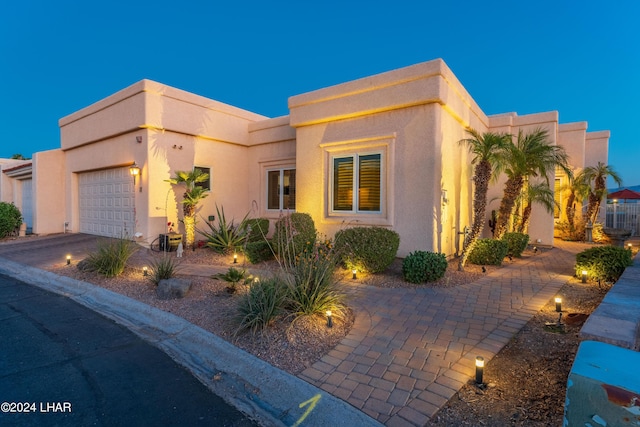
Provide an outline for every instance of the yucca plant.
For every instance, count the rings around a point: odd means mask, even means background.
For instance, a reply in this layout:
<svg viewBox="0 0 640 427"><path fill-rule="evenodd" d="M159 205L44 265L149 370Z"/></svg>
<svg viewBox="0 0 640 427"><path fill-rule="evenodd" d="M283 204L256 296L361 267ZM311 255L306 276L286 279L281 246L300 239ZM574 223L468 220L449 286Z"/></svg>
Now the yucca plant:
<svg viewBox="0 0 640 427"><path fill-rule="evenodd" d="M161 280L173 278L177 272L180 262L174 257L163 251L163 255L155 258L151 261L149 271L149 280L157 285Z"/></svg>
<svg viewBox="0 0 640 427"><path fill-rule="evenodd" d="M235 334L248 330L254 333L258 331L261 331L274 322L276 318L282 314L286 295L286 288L279 278L271 278L264 280L250 283L249 291L238 300L236 320L238 324L238 328Z"/></svg>
<svg viewBox="0 0 640 427"><path fill-rule="evenodd" d="M218 221L217 227L207 221L203 221L209 226L209 231L201 230L197 231L204 236L207 241L206 245L217 252L228 254L240 250L246 241L248 233L248 219L249 213L247 213L237 226L233 221L228 222L225 216L224 208L219 208L216 203L216 209Z"/></svg>
<svg viewBox="0 0 640 427"><path fill-rule="evenodd" d="M85 263L88 269L99 273L107 277L114 277L120 275L124 271L126 264L129 259L135 252L138 248L136 243L125 238L119 238L115 239L110 239L106 241L102 240L98 242L97 251L89 253Z"/></svg>

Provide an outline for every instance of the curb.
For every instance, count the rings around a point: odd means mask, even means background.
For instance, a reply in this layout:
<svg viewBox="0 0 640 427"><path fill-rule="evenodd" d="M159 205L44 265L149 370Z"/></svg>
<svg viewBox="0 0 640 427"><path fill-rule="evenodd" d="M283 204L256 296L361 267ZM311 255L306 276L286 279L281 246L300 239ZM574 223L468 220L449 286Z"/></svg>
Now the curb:
<svg viewBox="0 0 640 427"><path fill-rule="evenodd" d="M296 377L276 368L207 331L179 317L94 285L0 258L0 273L72 299L76 302L115 321L165 352L175 361L187 369L213 392L261 425L297 427L303 425L318 426L322 425L343 426L383 426L381 424L347 403Z"/></svg>

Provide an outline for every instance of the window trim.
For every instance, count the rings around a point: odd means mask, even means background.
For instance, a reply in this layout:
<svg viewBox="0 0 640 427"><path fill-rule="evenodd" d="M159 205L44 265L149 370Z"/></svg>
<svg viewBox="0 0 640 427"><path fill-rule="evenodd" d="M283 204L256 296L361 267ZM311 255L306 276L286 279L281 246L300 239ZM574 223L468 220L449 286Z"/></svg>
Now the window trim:
<svg viewBox="0 0 640 427"><path fill-rule="evenodd" d="M264 171L266 184L264 189L266 196L265 211L269 212L294 211L295 213L295 198L296 186L294 181L294 208L292 209L284 206L284 191L280 192L280 188L284 188L283 184L285 171L292 171L296 172L296 168L295 165L290 165L286 166L265 167ZM269 199L270 191L269 187L270 183L269 176L270 172L279 172L278 177L278 208L269 208Z"/></svg>
<svg viewBox="0 0 640 427"><path fill-rule="evenodd" d="M211 167L201 166L194 166L193 168L194 172L197 169L208 174L208 181L200 183L195 183L195 186L201 187L202 188L206 191L211 191L212 185L212 175L211 171L212 169Z"/></svg>
<svg viewBox="0 0 640 427"><path fill-rule="evenodd" d="M373 149L357 149L346 151L329 153L328 194L328 212L330 216L351 216L355 215L380 216L384 214L386 201L386 169L385 150L379 148ZM380 193L379 210L359 210L359 196L358 187L360 172L360 157L370 155L380 155L380 170L379 189ZM352 191L352 210L343 210L335 209L334 197L335 179L335 159L348 158L353 159Z"/></svg>

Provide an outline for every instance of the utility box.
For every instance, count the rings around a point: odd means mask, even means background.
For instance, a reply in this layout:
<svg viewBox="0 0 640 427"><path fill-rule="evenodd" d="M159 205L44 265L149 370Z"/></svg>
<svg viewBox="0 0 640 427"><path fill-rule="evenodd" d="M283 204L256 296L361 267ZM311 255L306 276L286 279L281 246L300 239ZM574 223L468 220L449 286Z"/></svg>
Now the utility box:
<svg viewBox="0 0 640 427"><path fill-rule="evenodd" d="M160 251L167 252L172 251L177 249L179 245L182 241L182 235L178 233L169 233L165 234L159 234L159 247Z"/></svg>

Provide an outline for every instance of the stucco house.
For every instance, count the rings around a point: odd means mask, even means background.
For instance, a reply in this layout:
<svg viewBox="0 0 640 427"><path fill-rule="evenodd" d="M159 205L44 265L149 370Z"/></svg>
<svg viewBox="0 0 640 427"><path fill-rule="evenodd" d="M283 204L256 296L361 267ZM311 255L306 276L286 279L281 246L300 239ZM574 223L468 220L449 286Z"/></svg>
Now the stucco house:
<svg viewBox="0 0 640 427"><path fill-rule="evenodd" d="M285 211L310 212L319 231L331 237L340 228L355 225L374 225L392 228L401 235L399 257L417 249L456 254L462 245L461 230L472 222L472 167L467 149L457 143L469 127L477 130L514 133L541 128L547 129L554 143L564 145L576 169L607 161L609 132L587 132L587 123L559 124L557 111L519 116L514 113L486 116L445 63L439 59L290 97L288 116L269 118L149 80L143 80L60 120L61 148L33 154L28 175L14 176L1 164L2 196L3 201L24 193L20 185L31 179L32 227L34 233L78 232L114 236L139 233L140 241L148 243L166 231L167 222L179 223L181 189L166 182L176 171L200 168L210 173L210 196L200 203L200 222L215 214L215 205L223 206L228 217L242 218L246 213L275 220ZM552 245L554 216L536 206L529 232L532 240ZM493 184L489 198L501 196L502 183ZM132 178L128 168L136 163L141 173ZM22 195L18 207L26 208L27 199ZM497 209L497 200L487 209Z"/></svg>

